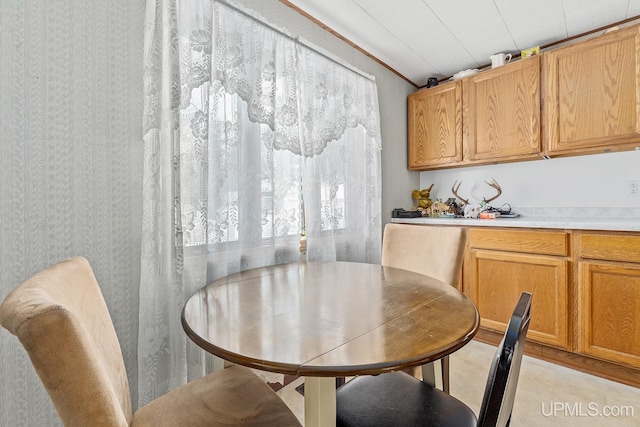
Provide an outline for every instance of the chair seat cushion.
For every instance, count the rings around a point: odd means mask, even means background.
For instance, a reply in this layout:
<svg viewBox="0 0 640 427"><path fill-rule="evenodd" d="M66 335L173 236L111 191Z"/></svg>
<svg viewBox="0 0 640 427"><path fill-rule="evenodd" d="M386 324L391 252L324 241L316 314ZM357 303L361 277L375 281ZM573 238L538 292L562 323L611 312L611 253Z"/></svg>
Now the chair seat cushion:
<svg viewBox="0 0 640 427"><path fill-rule="evenodd" d="M338 389L337 394L337 426L382 426L386 427L417 426L432 426L475 427L477 422L476 416L470 408L460 401L436 388L403 372L395 372L376 376L366 376L356 377Z"/></svg>
<svg viewBox="0 0 640 427"><path fill-rule="evenodd" d="M234 366L190 382L156 399L135 412L130 426L134 427L151 426L155 427L170 426L233 426L237 425L250 426L300 426L298 419L271 388L249 369L239 366Z"/></svg>

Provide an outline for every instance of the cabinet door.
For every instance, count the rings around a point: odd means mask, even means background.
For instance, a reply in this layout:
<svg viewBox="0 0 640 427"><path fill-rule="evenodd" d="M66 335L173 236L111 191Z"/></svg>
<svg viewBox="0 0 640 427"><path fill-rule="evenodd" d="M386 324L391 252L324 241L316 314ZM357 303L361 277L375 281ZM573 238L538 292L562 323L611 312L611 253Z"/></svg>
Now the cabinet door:
<svg viewBox="0 0 640 427"><path fill-rule="evenodd" d="M640 26L621 30L544 54L545 92L545 143L550 154L572 154L609 151L635 145L640 139L639 109L640 97Z"/></svg>
<svg viewBox="0 0 640 427"><path fill-rule="evenodd" d="M538 55L511 64L477 74L465 79L463 85L463 109L464 113L463 134L465 149L465 158L472 160L485 160L490 159L507 160L511 158L520 159L528 157L536 157L541 152L540 109L540 59Z"/></svg>
<svg viewBox="0 0 640 427"><path fill-rule="evenodd" d="M408 123L409 127L408 144L408 167L412 170L423 170L428 168L454 164L462 161L462 110L461 87L460 82L450 82L414 93L408 97Z"/></svg>
<svg viewBox="0 0 640 427"><path fill-rule="evenodd" d="M640 264L611 263L594 261L595 262L580 262L579 267L580 280L578 289L579 305L578 321L580 326L578 344L578 352L635 367L640 367Z"/></svg>
<svg viewBox="0 0 640 427"><path fill-rule="evenodd" d="M470 296L477 306L481 319L481 326L504 333L514 305L522 291L532 292L531 321L527 339L568 349L568 262L566 258L472 249L470 258L471 264L470 281L471 279Z"/></svg>

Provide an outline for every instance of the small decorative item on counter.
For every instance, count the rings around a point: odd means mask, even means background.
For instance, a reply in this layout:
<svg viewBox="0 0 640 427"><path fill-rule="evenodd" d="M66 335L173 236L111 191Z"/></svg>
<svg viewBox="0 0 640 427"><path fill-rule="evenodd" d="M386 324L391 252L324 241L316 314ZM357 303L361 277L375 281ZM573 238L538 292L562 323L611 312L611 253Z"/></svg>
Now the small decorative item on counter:
<svg viewBox="0 0 640 427"><path fill-rule="evenodd" d="M517 213L512 211L511 205L509 203L505 203L499 208L495 208L491 206L485 206L485 212L496 213L497 217L504 218L518 218L520 215Z"/></svg>
<svg viewBox="0 0 640 427"><path fill-rule="evenodd" d="M447 215L444 216L457 217L463 217L464 215L464 205L462 205L457 202L455 197L453 198L449 198L445 203L449 206L449 210Z"/></svg>
<svg viewBox="0 0 640 427"><path fill-rule="evenodd" d="M481 212L485 211L488 207L488 203L496 199L501 195L502 191L500 186L493 177L491 182L485 181L486 183L497 191L496 195L488 199L484 196L481 203L470 204L468 199L461 197L458 193L462 180L459 184L456 180L452 187L452 191L456 198L463 203L458 208L459 212L461 209L465 218L478 218Z"/></svg>
<svg viewBox="0 0 640 427"><path fill-rule="evenodd" d="M521 57L522 59L530 57L539 54L540 48L539 46L535 46L535 47L527 49L521 51Z"/></svg>
<svg viewBox="0 0 640 427"><path fill-rule="evenodd" d="M422 215L421 211L415 210L406 210L402 208L395 208L397 209L393 209L391 217L394 218L412 218L421 217Z"/></svg>
<svg viewBox="0 0 640 427"><path fill-rule="evenodd" d="M483 197L482 206L486 205L490 202L496 199L501 195L502 191L501 187L500 186L494 178L492 178L492 182L485 181L488 185L497 190L497 194L491 198L487 199Z"/></svg>
<svg viewBox="0 0 640 427"><path fill-rule="evenodd" d="M462 181L461 180L459 184L456 179L453 186L452 187L452 191L454 195L458 199L462 202L460 206L463 207L469 204L469 200L467 199L462 198L458 193L458 191L462 183Z"/></svg>
<svg viewBox="0 0 640 427"><path fill-rule="evenodd" d="M412 198L417 201L417 208L421 208L426 209L430 207L433 203L430 197L430 193L434 185L435 184L431 184L431 186L425 189L421 190L414 189L412 192Z"/></svg>
<svg viewBox="0 0 640 427"><path fill-rule="evenodd" d="M434 217L440 217L449 212L449 206L440 200L436 200L430 207L427 211L429 216Z"/></svg>
<svg viewBox="0 0 640 427"><path fill-rule="evenodd" d="M459 207L456 202L454 198L450 198L445 202L439 199L434 202L430 207L426 209L427 216L434 217L454 218L458 215L458 211Z"/></svg>
<svg viewBox="0 0 640 427"><path fill-rule="evenodd" d="M467 218L473 219L477 219L482 211L482 207L480 203L477 203L473 204L468 204L464 206L464 217Z"/></svg>
<svg viewBox="0 0 640 427"><path fill-rule="evenodd" d="M482 219L495 219L500 216L500 214L496 212L485 212L487 211L479 213L479 218Z"/></svg>
<svg viewBox="0 0 640 427"><path fill-rule="evenodd" d="M492 201L496 199L501 195L502 191L501 187L493 177L491 182L485 181L485 183L496 190L497 190L497 194L489 199L483 197L482 205L485 205ZM454 195L458 199L465 205L469 204L469 200L461 197L458 193L459 188L462 183L461 180L459 184L456 180L452 187L452 191Z"/></svg>

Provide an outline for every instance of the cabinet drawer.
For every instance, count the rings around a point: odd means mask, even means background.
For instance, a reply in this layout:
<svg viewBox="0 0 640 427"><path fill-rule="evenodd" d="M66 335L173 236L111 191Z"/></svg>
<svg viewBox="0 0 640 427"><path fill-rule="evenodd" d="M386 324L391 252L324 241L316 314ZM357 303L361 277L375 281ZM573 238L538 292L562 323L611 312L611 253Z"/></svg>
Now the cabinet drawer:
<svg viewBox="0 0 640 427"><path fill-rule="evenodd" d="M580 251L580 258L640 263L640 235L636 234L583 234L581 238Z"/></svg>
<svg viewBox="0 0 640 427"><path fill-rule="evenodd" d="M569 252L569 234L565 232L555 231L533 231L513 230L493 229L471 229L469 234L470 248L478 248L533 254L551 255L560 256L568 256Z"/></svg>

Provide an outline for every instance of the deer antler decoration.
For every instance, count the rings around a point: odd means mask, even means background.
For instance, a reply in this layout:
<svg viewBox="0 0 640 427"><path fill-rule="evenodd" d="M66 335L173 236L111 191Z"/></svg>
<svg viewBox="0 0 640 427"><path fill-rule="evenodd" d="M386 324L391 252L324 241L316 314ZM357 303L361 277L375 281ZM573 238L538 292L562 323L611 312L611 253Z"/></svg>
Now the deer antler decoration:
<svg viewBox="0 0 640 427"><path fill-rule="evenodd" d="M483 203L487 204L492 201L496 199L501 195L502 191L501 187L500 186L494 178L492 178L492 182L485 181L488 185L497 190L497 194L489 199L483 198Z"/></svg>
<svg viewBox="0 0 640 427"><path fill-rule="evenodd" d="M462 183L462 181L461 180L459 184L456 179L456 182L455 180L454 184L452 187L452 191L455 196L461 201L464 203L462 206L469 204L469 200L467 199L462 198L457 192L458 191L460 186Z"/></svg>

